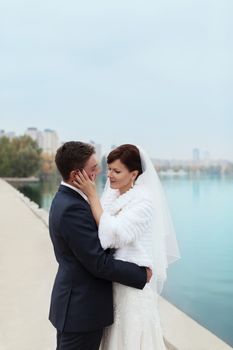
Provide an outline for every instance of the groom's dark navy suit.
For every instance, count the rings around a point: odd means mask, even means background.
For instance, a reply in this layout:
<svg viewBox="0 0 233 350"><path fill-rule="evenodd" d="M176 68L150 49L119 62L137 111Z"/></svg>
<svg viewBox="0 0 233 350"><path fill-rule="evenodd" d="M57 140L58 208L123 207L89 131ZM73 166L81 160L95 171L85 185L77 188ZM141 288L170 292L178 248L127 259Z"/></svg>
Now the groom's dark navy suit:
<svg viewBox="0 0 233 350"><path fill-rule="evenodd" d="M78 333L86 335L77 346L71 345L72 341L63 344L59 349L65 350L72 349L98 349L99 339L95 345L88 344L88 340L91 340L93 334L99 330L101 333L103 328L113 323L113 314L112 281L118 282L135 288L142 289L146 283L146 269L133 264L114 259L112 250L104 251L100 244L97 227L88 202L78 193L74 190L66 186L61 185L53 200L50 211L49 226L50 234L54 248L56 259L59 265L52 293L49 319L57 330L59 335L64 334L74 336L74 333Z"/></svg>

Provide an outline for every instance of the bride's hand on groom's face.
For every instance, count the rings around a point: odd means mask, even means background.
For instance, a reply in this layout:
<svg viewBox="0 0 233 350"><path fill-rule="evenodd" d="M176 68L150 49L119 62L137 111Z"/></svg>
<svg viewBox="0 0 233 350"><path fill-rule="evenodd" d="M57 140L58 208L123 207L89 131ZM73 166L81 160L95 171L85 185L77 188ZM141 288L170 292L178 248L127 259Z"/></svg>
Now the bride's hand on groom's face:
<svg viewBox="0 0 233 350"><path fill-rule="evenodd" d="M85 170L83 170L77 172L74 177L73 184L74 186L82 191L88 197L96 193L96 188L94 180L94 178L90 179Z"/></svg>

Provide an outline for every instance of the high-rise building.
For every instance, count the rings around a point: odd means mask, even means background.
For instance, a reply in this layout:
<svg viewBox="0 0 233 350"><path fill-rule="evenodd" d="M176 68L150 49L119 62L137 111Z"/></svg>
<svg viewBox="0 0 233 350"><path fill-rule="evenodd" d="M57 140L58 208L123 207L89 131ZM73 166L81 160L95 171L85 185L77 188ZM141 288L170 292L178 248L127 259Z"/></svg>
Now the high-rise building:
<svg viewBox="0 0 233 350"><path fill-rule="evenodd" d="M192 158L194 162L196 162L200 161L200 150L198 148L194 148L192 154Z"/></svg>
<svg viewBox="0 0 233 350"><path fill-rule="evenodd" d="M43 139L42 132L35 127L30 127L26 130L25 135L30 136L33 140L37 142L38 146L42 149L43 149Z"/></svg>
<svg viewBox="0 0 233 350"><path fill-rule="evenodd" d="M6 132L2 129L0 129L0 137L3 137L4 136L10 139L11 140L16 136L15 133L16 132L10 131L11 132Z"/></svg>
<svg viewBox="0 0 233 350"><path fill-rule="evenodd" d="M37 141L38 145L42 150L43 148L43 132L42 131L38 131L37 137Z"/></svg>
<svg viewBox="0 0 233 350"><path fill-rule="evenodd" d="M203 157L204 161L210 161L210 153L208 151L204 151L203 153Z"/></svg>
<svg viewBox="0 0 233 350"><path fill-rule="evenodd" d="M44 152L50 154L55 154L57 150L60 145L60 142L57 134L56 131L49 129L45 129L43 133L43 147L42 147Z"/></svg>
<svg viewBox="0 0 233 350"><path fill-rule="evenodd" d="M29 127L29 129L28 127L25 133L25 135L29 136L35 141L37 141L38 136L38 132L39 132L37 128L33 127Z"/></svg>
<svg viewBox="0 0 233 350"><path fill-rule="evenodd" d="M35 141L37 142L39 147L41 148L44 153L51 154L55 154L57 149L60 145L60 142L57 134L56 131L49 129L45 129L43 132L34 127L31 127L26 130L25 134L29 136Z"/></svg>
<svg viewBox="0 0 233 350"><path fill-rule="evenodd" d="M15 133L16 132L11 131L9 132L8 132L4 135L7 137L11 140L16 136Z"/></svg>

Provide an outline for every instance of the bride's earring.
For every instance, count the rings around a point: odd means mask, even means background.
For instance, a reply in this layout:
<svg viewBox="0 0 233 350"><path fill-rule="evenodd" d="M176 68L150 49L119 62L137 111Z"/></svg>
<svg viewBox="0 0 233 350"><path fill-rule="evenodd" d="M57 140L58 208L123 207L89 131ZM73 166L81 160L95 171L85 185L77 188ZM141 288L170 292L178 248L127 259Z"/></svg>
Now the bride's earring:
<svg viewBox="0 0 233 350"><path fill-rule="evenodd" d="M133 177L131 184L131 188L135 187L134 186L134 179Z"/></svg>

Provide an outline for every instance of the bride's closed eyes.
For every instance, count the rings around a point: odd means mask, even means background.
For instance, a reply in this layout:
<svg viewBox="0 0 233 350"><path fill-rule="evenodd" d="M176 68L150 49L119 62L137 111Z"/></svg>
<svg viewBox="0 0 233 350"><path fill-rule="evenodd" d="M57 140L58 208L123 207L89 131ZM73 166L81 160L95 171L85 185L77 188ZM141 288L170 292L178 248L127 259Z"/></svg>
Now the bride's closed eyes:
<svg viewBox="0 0 233 350"><path fill-rule="evenodd" d="M109 166L108 168L108 172L113 171L117 174L120 174L122 172L119 170L110 168Z"/></svg>

